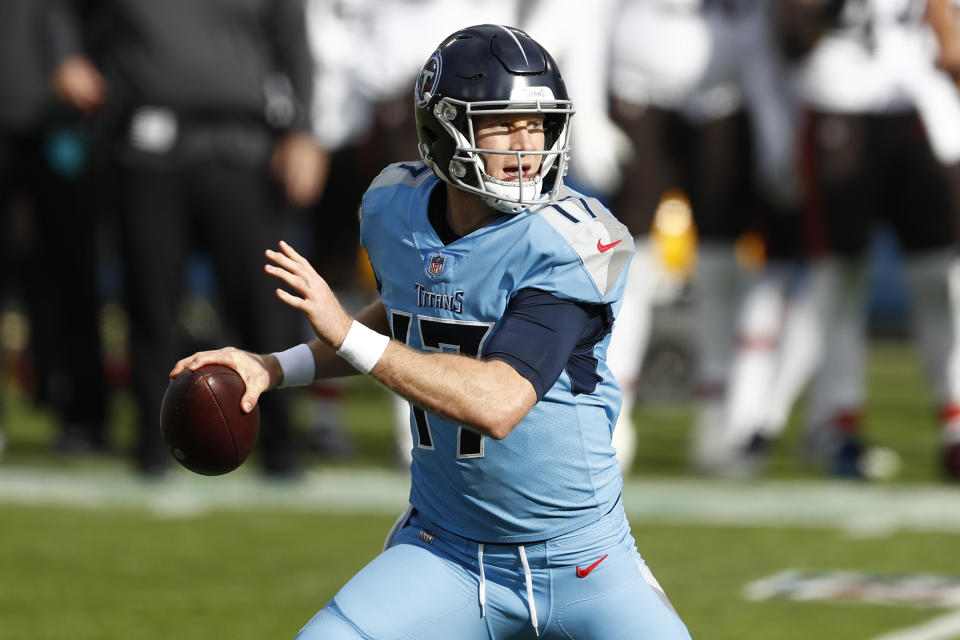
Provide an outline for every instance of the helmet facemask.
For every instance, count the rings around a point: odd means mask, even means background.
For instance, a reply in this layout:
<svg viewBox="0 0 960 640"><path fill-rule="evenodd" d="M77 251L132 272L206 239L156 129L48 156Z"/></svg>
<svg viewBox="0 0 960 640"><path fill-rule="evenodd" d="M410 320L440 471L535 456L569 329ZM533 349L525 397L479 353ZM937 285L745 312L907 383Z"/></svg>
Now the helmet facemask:
<svg viewBox="0 0 960 640"><path fill-rule="evenodd" d="M512 27L486 24L461 29L444 40L425 63L414 87L414 97L420 156L439 178L456 188L478 195L487 206L509 213L541 208L557 199L567 170L569 151L569 123L574 110L556 63L544 48L523 31ZM544 149L535 151L517 150L510 151L481 148L477 142L475 117L500 114L528 119L537 115L544 118ZM485 160L500 155L516 157L518 168L516 180L511 170L506 172L507 180L495 179L489 174ZM540 162L534 177L524 180L523 164L532 165L531 157Z"/></svg>
<svg viewBox="0 0 960 640"><path fill-rule="evenodd" d="M518 98L512 96L510 101L479 101L467 102L447 97L439 99L432 109L437 121L456 144L448 167L434 167L452 185L469 192L476 193L487 206L506 213L516 213L529 209L536 210L556 200L567 168L569 149L569 122L574 110L569 100L553 100L549 89L537 87L524 87L514 90L514 94L525 94ZM475 141L474 116L505 114L512 116L532 116L539 115L544 117L544 151L496 150L479 147ZM483 154L515 156L520 167L532 156L540 156L540 167L532 180L523 180L522 169L515 180L498 180L487 173ZM545 90L548 99L542 99ZM424 157L430 164L430 159L424 153Z"/></svg>

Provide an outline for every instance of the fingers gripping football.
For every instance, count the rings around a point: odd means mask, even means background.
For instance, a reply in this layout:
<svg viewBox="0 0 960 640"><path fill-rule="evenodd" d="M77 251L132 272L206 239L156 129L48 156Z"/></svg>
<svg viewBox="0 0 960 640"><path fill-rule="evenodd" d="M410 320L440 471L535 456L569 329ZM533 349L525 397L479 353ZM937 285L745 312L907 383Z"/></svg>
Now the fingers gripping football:
<svg viewBox="0 0 960 640"><path fill-rule="evenodd" d="M229 367L237 372L245 383L246 389L241 401L241 408L244 413L248 413L253 409L262 393L277 383L271 381L271 377L263 356L231 347L227 347L218 350L198 352L177 362L169 374L172 379L186 369L194 371L208 364L220 364Z"/></svg>
<svg viewBox="0 0 960 640"><path fill-rule="evenodd" d="M334 349L339 349L350 326L352 319L341 306L326 281L317 273L309 262L286 243L281 241L279 245L280 251L266 250L265 255L273 264L265 264L265 271L278 278L290 288L294 293L279 288L275 291L278 298L290 306L304 313L319 338Z"/></svg>

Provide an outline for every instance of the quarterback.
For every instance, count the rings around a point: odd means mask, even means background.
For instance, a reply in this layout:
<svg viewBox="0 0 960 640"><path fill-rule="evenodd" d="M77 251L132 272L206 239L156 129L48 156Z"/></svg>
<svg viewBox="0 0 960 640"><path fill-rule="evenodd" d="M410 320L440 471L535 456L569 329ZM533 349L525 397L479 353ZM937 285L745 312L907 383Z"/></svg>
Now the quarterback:
<svg viewBox="0 0 960 640"><path fill-rule="evenodd" d="M391 164L372 183L362 201L361 236L379 283L380 299L352 319L311 265L286 243L267 251L267 271L281 281L278 298L304 313L318 337L279 354L259 355L232 348L195 354L178 362L172 373L214 362L234 367L246 381L245 410L269 389L358 372L371 376L409 401L413 443L409 505L389 534L383 552L360 571L300 630L301 640L375 639L686 639L690 636L635 547L620 497L622 478L611 440L622 396L605 360L612 325L621 300L633 246L631 235L599 202L564 187L570 120L574 110L554 60L539 44L518 28L482 25L459 30L443 41L425 64L413 89L421 161Z"/></svg>

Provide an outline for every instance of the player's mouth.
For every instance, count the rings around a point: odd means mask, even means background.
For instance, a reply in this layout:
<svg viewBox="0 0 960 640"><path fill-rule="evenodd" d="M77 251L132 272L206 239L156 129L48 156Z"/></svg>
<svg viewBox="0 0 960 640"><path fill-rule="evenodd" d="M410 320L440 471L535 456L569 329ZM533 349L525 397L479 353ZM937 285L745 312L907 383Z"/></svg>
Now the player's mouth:
<svg viewBox="0 0 960 640"><path fill-rule="evenodd" d="M532 167L532 163L524 163L521 165L512 165L504 167L503 171L505 180L517 180L519 175L523 181L527 181L534 178L534 172Z"/></svg>

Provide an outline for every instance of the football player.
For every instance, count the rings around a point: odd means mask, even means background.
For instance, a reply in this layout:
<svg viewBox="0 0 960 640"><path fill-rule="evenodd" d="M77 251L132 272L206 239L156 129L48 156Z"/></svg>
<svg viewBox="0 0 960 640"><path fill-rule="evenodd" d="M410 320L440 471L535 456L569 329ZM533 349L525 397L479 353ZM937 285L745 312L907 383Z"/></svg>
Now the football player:
<svg viewBox="0 0 960 640"><path fill-rule="evenodd" d="M801 88L809 113L804 153L810 160L810 226L819 232L818 321L825 331L824 361L812 388L808 433L811 456L839 476L863 476L862 420L865 397L865 269L863 260L871 234L879 221L884 221L896 235L903 255L905 281L911 297L914 332L929 375L941 420L947 475L960 477L960 454L950 455L960 441L960 378L951 359L955 344L956 300L951 296L948 279L955 253L957 210L945 169L960 162L960 99L949 75L935 67L936 46L929 26L944 0L915 1L846 0L836 26L824 35L805 64Z"/></svg>
<svg viewBox="0 0 960 640"><path fill-rule="evenodd" d="M753 427L751 416L760 414L765 394L743 393L758 371L768 370L775 357L780 285L766 277L757 284L747 281L735 253L736 242L748 231L762 231L775 258L789 255L780 241L797 237L789 228L797 219L787 214L796 202L792 178L793 110L785 95L768 28L767 3L754 0L713 1L709 0L623 0L614 32L610 89L615 120L633 140L633 157L613 208L635 236L637 251L611 353L611 365L626 387L639 376L652 302L650 223L669 190L680 189L688 196L699 239L693 283L699 409L692 448L693 464L702 471L720 473L749 434L740 428L731 430L728 421ZM738 337L742 348L732 386L727 387ZM632 398L626 394L621 421L628 419Z"/></svg>
<svg viewBox="0 0 960 640"><path fill-rule="evenodd" d="M564 186L572 105L553 58L522 30L485 24L453 33L432 54L417 79L414 100L421 161L390 164L373 182L362 200L361 237L379 282L380 298L352 319L311 265L286 243L268 253L267 271L281 280L278 298L306 314L318 338L279 354L259 355L232 348L195 354L178 362L171 374L216 361L235 368L246 381L245 410L266 390L360 371L411 401L410 426L414 443L409 507L388 536L384 551L357 574L300 630L301 639L390 638L446 639L529 638L689 638L689 634L636 549L621 501L622 476L610 441L622 394L605 361L613 320L620 303L633 249L629 232L598 202Z"/></svg>

